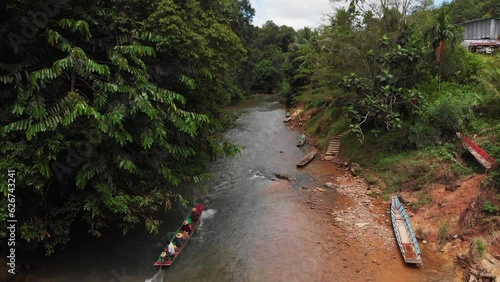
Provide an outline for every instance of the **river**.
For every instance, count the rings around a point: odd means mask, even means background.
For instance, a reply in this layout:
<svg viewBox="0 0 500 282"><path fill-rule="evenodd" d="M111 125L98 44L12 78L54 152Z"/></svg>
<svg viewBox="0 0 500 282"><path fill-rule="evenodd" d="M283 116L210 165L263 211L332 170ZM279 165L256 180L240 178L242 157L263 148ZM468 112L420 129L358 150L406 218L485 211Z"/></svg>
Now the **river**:
<svg viewBox="0 0 500 282"><path fill-rule="evenodd" d="M329 162L315 162L304 169L296 170L295 163L310 149L307 145L301 148L295 146L299 134L283 124L285 114L276 96L258 96L228 108L239 113L237 126L226 134L230 141L245 147L241 154L233 158L220 159L209 166L214 178L200 185L207 191L200 195L195 186L182 187L198 195L206 207L202 215L201 224L182 253L168 270L160 272L151 267L171 233L182 221L188 209L178 206L166 215L158 236L148 234L141 225L124 237L117 230L106 233L100 240L80 235L71 242L66 250L40 260L25 281L32 282L110 282L141 281L154 282L167 281L220 282L257 281L357 281L358 277L350 277L354 269L365 277L362 281L377 281L377 277L383 277L381 281L401 281L396 277L405 277L404 281L455 281L443 279L453 273L453 264L448 261L439 261L420 271L408 267L395 258L387 260L390 265L373 266L356 258L349 269L346 261L354 249L341 249L339 236L326 221L317 220L319 215L302 204L311 192L300 187L316 182L321 183L343 172L332 170ZM288 173L298 179L294 182L276 181L274 173ZM342 202L342 197L332 192L329 203ZM361 258L370 262L372 258ZM395 247L393 253L398 254Z"/></svg>
<svg viewBox="0 0 500 282"><path fill-rule="evenodd" d="M212 164L210 169L214 176L212 180L203 184L209 190L201 197L207 208L202 216L202 224L172 267L162 275L164 281L266 281L271 278L280 280L314 276L315 256L304 256L308 252L307 239L308 231L301 229L309 225L306 217L297 212L295 204L296 193L282 193L283 189L292 191L311 180L307 173L295 170L295 162L307 152L307 146L300 148L295 145L299 134L284 126L284 112L276 96L258 96L229 108L240 113L237 126L226 134L229 140L245 147L241 154L233 158L221 159ZM145 281L157 274L152 265L161 250L160 245L166 241L168 231L174 230L182 221L182 209L176 209L168 214L158 236L150 235L140 226L126 236L114 231L98 240L85 237L75 238L65 251L59 251L39 263L28 277L28 281L74 282L115 281ZM274 173L289 173L297 178L292 187L273 187ZM304 270L299 268L306 260L310 266Z"/></svg>

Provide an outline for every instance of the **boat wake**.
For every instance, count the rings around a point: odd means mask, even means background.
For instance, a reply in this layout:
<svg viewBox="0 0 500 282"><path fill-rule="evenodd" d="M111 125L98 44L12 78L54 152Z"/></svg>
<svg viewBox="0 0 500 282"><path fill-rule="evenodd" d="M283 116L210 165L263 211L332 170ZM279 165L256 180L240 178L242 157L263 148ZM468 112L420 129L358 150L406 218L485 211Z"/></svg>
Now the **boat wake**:
<svg viewBox="0 0 500 282"><path fill-rule="evenodd" d="M216 209L206 209L208 210L204 210L201 215L200 222L197 228L199 230L195 240L202 242L203 242L203 237L204 232L201 232L203 228L202 229L205 220L214 218L215 215L217 211Z"/></svg>
<svg viewBox="0 0 500 282"><path fill-rule="evenodd" d="M266 176L263 172L259 171L258 171L254 173L252 171L253 175L249 178L251 179L260 178L266 178Z"/></svg>
<svg viewBox="0 0 500 282"><path fill-rule="evenodd" d="M145 282L163 282L163 272L164 271L160 270L154 275L155 276L149 279L146 279Z"/></svg>
<svg viewBox="0 0 500 282"><path fill-rule="evenodd" d="M201 215L201 220L198 228L201 228L203 224L203 221L207 219L210 219L214 217L217 211L218 210L212 209L206 209L208 210L204 210Z"/></svg>

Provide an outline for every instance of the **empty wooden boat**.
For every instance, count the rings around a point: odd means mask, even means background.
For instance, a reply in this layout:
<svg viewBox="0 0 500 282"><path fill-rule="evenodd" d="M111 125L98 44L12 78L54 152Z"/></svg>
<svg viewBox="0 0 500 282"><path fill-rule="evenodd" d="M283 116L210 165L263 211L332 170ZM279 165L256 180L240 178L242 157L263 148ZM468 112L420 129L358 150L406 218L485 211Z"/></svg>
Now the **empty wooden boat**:
<svg viewBox="0 0 500 282"><path fill-rule="evenodd" d="M302 167L306 165L308 163L314 158L317 153L317 150L315 149L311 151L300 160L296 165L298 167Z"/></svg>
<svg viewBox="0 0 500 282"><path fill-rule="evenodd" d="M404 259L406 263L418 264L422 264L421 253L419 246L407 214L403 206L399 200L397 196L393 196L391 204L391 213L392 223L397 242Z"/></svg>

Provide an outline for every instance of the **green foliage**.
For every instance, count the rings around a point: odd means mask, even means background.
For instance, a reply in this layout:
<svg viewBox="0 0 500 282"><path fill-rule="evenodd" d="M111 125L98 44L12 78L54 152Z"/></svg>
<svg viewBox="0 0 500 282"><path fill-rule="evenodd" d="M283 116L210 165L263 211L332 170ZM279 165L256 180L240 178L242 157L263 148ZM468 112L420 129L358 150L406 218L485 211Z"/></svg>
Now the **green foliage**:
<svg viewBox="0 0 500 282"><path fill-rule="evenodd" d="M314 60L314 45L318 32L306 27L297 31L295 36L293 42L289 44L288 49L289 52L286 55L286 60L283 66L283 84L288 86L288 88L282 90L281 94L283 98L283 101L288 108L295 103L294 99L297 95L299 91L305 89L313 74L312 68L312 64Z"/></svg>
<svg viewBox="0 0 500 282"><path fill-rule="evenodd" d="M362 1L349 1L350 9L340 9L330 16L328 24L306 39L299 37L307 33L307 29L297 31L297 39L289 47L283 72L285 81L282 85L283 101L289 106L295 103L304 103L307 113L315 113L306 124L306 133L315 135L320 146L325 146L331 137L347 124L353 133L343 139L342 153L348 160L370 169L363 171L363 176L372 182L377 179L386 184L381 196L387 200L394 191L409 190L422 190L418 195L419 199L411 205L426 205L433 201L432 196L424 191L433 183L454 184L461 176L484 171L481 166L468 166L462 146L455 137L458 131L475 137L475 141L495 159L500 159L499 138L500 58L498 54L485 56L474 54L460 46L462 29L455 25L457 16L464 18L469 14L486 13L484 7L488 7L487 18L498 12L492 1L484 1L484 6L476 1L458 0L437 9L425 3L409 12L394 7L392 3L386 2L365 7ZM488 175L482 186L498 192L499 182L498 169L488 170ZM498 203L491 199L491 205L485 205L486 211L493 211ZM443 240L447 232L447 226L442 228ZM471 20L483 17L476 15Z"/></svg>
<svg viewBox="0 0 500 282"><path fill-rule="evenodd" d="M500 170L498 169L496 169L494 170L488 174L486 178L481 184L482 187L489 188L500 193Z"/></svg>
<svg viewBox="0 0 500 282"><path fill-rule="evenodd" d="M487 245L485 241L479 238L476 238L474 241L475 247L476 252L477 250L477 254L479 258L483 258L487 250Z"/></svg>
<svg viewBox="0 0 500 282"><path fill-rule="evenodd" d="M452 19L454 24L457 24L479 19L486 18L500 18L500 5L498 1L492 0L477 1L471 0L455 0L446 5L450 8L450 15Z"/></svg>
<svg viewBox="0 0 500 282"><path fill-rule="evenodd" d="M452 50L457 43L458 32L458 28L451 24L450 20L449 11L444 7L440 8L433 24L432 28L425 33L429 41L434 52L434 61L436 65L440 65L447 49L448 42L451 46Z"/></svg>
<svg viewBox="0 0 500 282"><path fill-rule="evenodd" d="M410 151L402 145L398 150L398 142L402 137L397 135L395 131L390 134L385 134L380 138L375 139L368 133L366 141L362 144L353 142L354 136L347 136L345 142L350 144L350 146L343 147L343 153L349 160L371 169L364 175L367 179L375 177L379 179L386 185L384 193L390 193L394 191L407 190L416 191L426 187L429 183L438 182L445 184L451 183L460 176L470 174L472 171L463 166L457 161L455 156L456 148L453 144L449 144L418 150Z"/></svg>
<svg viewBox="0 0 500 282"><path fill-rule="evenodd" d="M435 89L430 92L433 97L428 97L428 99L421 107L422 111L419 114L419 118L410 128L409 140L420 148L428 146L437 145L443 142L450 140L455 137L455 133L465 128L470 128L472 121L475 117L471 107L478 103L478 98L474 93L455 84L442 84L440 92Z"/></svg>
<svg viewBox="0 0 500 282"><path fill-rule="evenodd" d="M293 28L286 26L277 26L273 21L268 21L259 28L255 28L253 37L247 46L248 56L245 67L250 75L246 76L252 92L263 92L270 93L284 86L283 82L283 78L289 66L285 61L290 45L294 40L296 33ZM284 89L286 98L294 93L293 84L291 89ZM285 103L289 104L285 99Z"/></svg>
<svg viewBox="0 0 500 282"><path fill-rule="evenodd" d="M256 77L256 87L257 87L263 90L267 93L272 93L278 82L278 78L277 71L272 62L266 59L264 59L256 65L255 69Z"/></svg>
<svg viewBox="0 0 500 282"><path fill-rule="evenodd" d="M483 204L483 210L490 214L495 214L499 212L500 212L500 206L498 206L494 205L491 201L485 201Z"/></svg>
<svg viewBox="0 0 500 282"><path fill-rule="evenodd" d="M380 195L378 192L373 191L366 194L371 197L376 198Z"/></svg>
<svg viewBox="0 0 500 282"><path fill-rule="evenodd" d="M478 89L482 95L480 96L481 106L474 108L477 114L487 119L490 124L495 125L500 117L500 54L497 53L494 57L483 57L475 56L474 58L485 62L481 65L481 69L475 77L478 82Z"/></svg>
<svg viewBox="0 0 500 282"><path fill-rule="evenodd" d="M415 144L416 148L420 149L432 146L438 145L440 142L439 134L439 130L427 122L420 122L420 121L410 127L408 138L408 141Z"/></svg>
<svg viewBox="0 0 500 282"><path fill-rule="evenodd" d="M107 226L118 225L124 233L142 222L148 231L155 233L161 223L159 211L170 208L174 202L184 198L173 188L183 182L202 182L210 177L206 172L206 163L219 155L235 155L241 148L229 143L222 135L231 123L230 117L221 110L240 90L235 80L233 67L246 52L233 24L239 20L251 20L252 10L248 2L239 4L235 1L128 1L112 1L106 4L93 0L88 2L62 6L36 34L30 43L15 53L8 42L1 42L0 50L4 55L0 61L0 98L1 170L16 169L18 184L15 197L22 199L24 208L15 212L20 223L20 239L45 246L47 254L53 253L57 247L69 243L71 226L78 221L88 224L89 233L99 237ZM37 8L17 1L8 7L11 11L33 13ZM15 25L6 25L6 32L18 32ZM126 9L110 9L116 5L126 5ZM0 218L7 216L2 209ZM6 193L3 183L0 192Z"/></svg>

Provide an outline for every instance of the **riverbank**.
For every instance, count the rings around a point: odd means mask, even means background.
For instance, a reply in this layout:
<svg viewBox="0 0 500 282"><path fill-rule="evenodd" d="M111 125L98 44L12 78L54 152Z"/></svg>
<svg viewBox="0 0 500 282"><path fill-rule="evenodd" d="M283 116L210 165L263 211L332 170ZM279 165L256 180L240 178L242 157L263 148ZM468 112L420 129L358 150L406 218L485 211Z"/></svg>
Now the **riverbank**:
<svg viewBox="0 0 500 282"><path fill-rule="evenodd" d="M307 168L316 181L302 188L304 196L301 203L304 208L304 212L313 220L320 224L323 236L319 244L323 245L322 250L324 254L323 277L339 277L338 281L392 281L462 281L463 277L460 271L457 271L452 260L434 248L429 244L421 246L423 254L424 264L419 267L405 264L400 253L392 231L389 209L390 201L379 201L368 196L371 191L376 193L377 189L366 184L364 180L351 174L349 170L328 161L315 159ZM322 185L329 181L334 188L327 188Z"/></svg>
<svg viewBox="0 0 500 282"><path fill-rule="evenodd" d="M475 175L462 180L457 186L455 191L448 191L444 185L433 185L431 191L433 202L425 205L408 208L413 227L418 237L424 263L420 268L404 264L393 234L389 210L390 202L382 199L380 191L374 185L369 185L360 177L354 176L350 169L349 161L329 158L327 162L322 154L309 166L321 166L323 176L336 171L338 176L323 180L311 185L311 193L303 204L309 208L313 215L321 215L321 221L330 234L335 234L332 239L334 243L329 243L327 253L335 253L329 258L335 266L328 270L339 277L355 277L361 281L463 281L471 266L484 272L499 276L500 265L497 254L487 254L477 264L470 259L472 248L480 234L463 233L459 226L460 217L466 210L477 194L479 186L485 175ZM304 133L303 125L307 119L300 110L292 113L291 129ZM418 195L412 192L400 192L408 202L416 203ZM314 187L322 187L327 182L332 182L334 189L319 190ZM313 146L318 142L309 140Z"/></svg>

